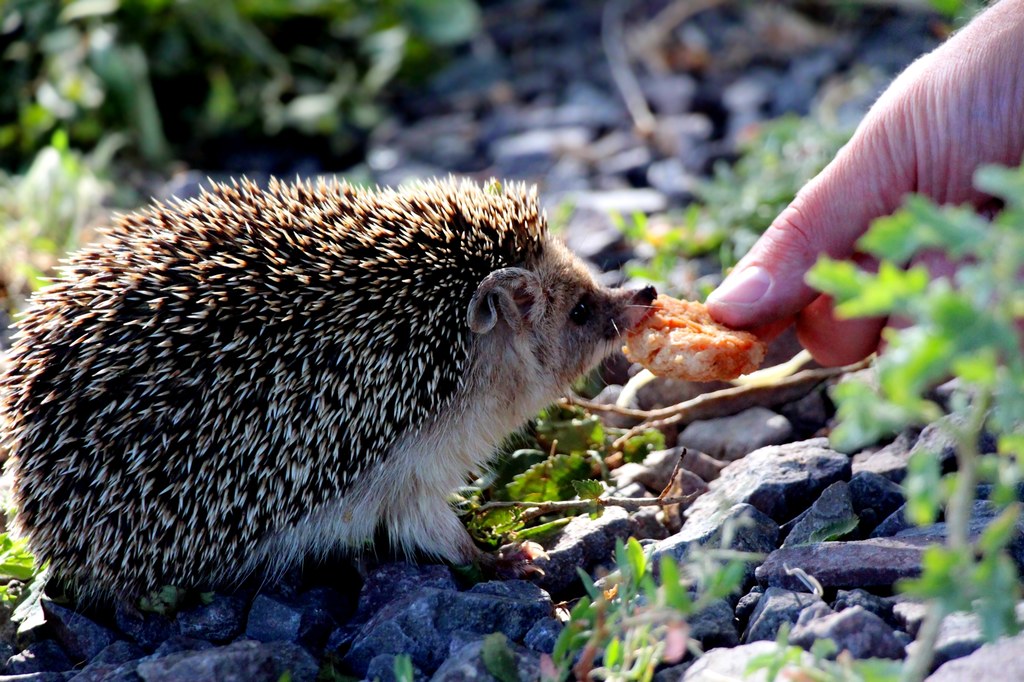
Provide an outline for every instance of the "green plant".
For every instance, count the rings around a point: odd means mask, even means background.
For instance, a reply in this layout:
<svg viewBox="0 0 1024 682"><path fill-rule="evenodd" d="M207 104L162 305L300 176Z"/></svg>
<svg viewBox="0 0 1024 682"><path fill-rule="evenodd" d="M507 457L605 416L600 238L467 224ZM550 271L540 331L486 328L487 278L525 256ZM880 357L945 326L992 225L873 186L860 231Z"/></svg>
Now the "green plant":
<svg viewBox="0 0 1024 682"><path fill-rule="evenodd" d="M100 214L114 192L112 186L105 175L116 144L115 138L108 138L108 142L87 155L70 150L67 135L59 131L53 135L49 145L40 150L23 175L9 175L0 171L0 307L12 312L20 308L29 294L44 283L59 257L76 246L84 229Z"/></svg>
<svg viewBox="0 0 1024 682"><path fill-rule="evenodd" d="M123 131L130 148L152 165L169 161L172 146L194 158L215 138L272 136L286 131L326 138L333 154L349 150L353 131L368 129L382 117L377 102L384 88L400 70L437 63L438 48L467 39L477 30L480 14L473 0L339 0L203 2L196 0L68 0L64 2L9 0L4 6L0 30L4 69L0 70L0 151L0 163L15 165L33 156L56 129L67 129L72 145L88 149L112 131Z"/></svg>
<svg viewBox="0 0 1024 682"><path fill-rule="evenodd" d="M723 268L731 267L753 244L767 226L792 200L801 186L821 170L849 138L852 131L828 125L820 117L786 116L762 125L740 145L740 156L734 165L719 161L715 166L712 178L698 185L695 201L680 214L668 220L648 218L642 215L619 219L620 227L629 239L652 246L652 257L644 264L631 264L628 268L630 275L665 284L679 259L711 254L716 256Z"/></svg>
<svg viewBox="0 0 1024 682"><path fill-rule="evenodd" d="M7 581L16 580L23 583L31 581L38 574L40 569L36 566L34 557L27 549L27 539L12 539L8 533L0 533L0 578ZM16 601L20 596L20 592L9 590L9 584L0 585L0 603L8 605Z"/></svg>
<svg viewBox="0 0 1024 682"><path fill-rule="evenodd" d="M662 557L656 574L639 542L632 538L625 543L617 542L615 554L617 569L599 588L583 570L578 570L587 593L573 608L549 660L543 666L547 680L567 680L571 674L577 679L651 680L658 664L677 662L696 646L690 639L686 618L698 613L714 600L723 598L740 587L743 579L745 562L753 557L737 553L723 554L720 561L713 552L705 552L686 564L684 574L673 557Z"/></svg>
<svg viewBox="0 0 1024 682"><path fill-rule="evenodd" d="M877 361L877 386L857 381L842 383L834 391L840 422L832 437L837 447L850 450L875 441L908 424L935 421L943 412L928 392L933 384L949 375L959 380L950 401L956 416L940 421L956 443L957 473L941 478L934 452L922 454L910 466L905 486L909 495L912 520L920 525L935 522L942 504L946 504L947 544L926 550L921 578L900 585L907 593L930 600L930 610L918 636L920 644L905 673L905 679L918 680L926 674L942 617L955 610L974 610L989 638L1020 629L1012 609L1022 594L1016 568L1006 552L1020 515L1018 488L1024 477L1024 339L1019 325L1024 317L1024 290L1019 279L1024 271L1024 169L988 167L978 170L974 180L978 189L1004 200L1005 208L990 224L968 208L941 208L922 198L910 198L899 213L877 221L858 243L858 248L882 260L878 273L867 273L846 262L822 259L808 275L808 283L835 298L838 313L847 317L896 315L910 325L903 330L885 329L886 350ZM990 500L1004 509L977 539L969 534L969 523L979 481L993 484ZM900 268L922 250L938 250L961 264L953 278L931 278L923 267ZM998 437L998 453L984 456L978 449L979 438L986 431Z"/></svg>

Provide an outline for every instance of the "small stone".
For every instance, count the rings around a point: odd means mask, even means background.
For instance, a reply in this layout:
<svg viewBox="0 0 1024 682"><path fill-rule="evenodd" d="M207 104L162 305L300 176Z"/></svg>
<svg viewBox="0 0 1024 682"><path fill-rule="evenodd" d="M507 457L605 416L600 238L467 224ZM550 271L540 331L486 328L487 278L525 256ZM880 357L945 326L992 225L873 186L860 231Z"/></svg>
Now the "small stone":
<svg viewBox="0 0 1024 682"><path fill-rule="evenodd" d="M710 483L710 492L699 498L685 513L689 520L717 516L722 508L743 502L751 504L777 522L785 522L807 507L808 501L817 497L826 487L839 480L848 479L850 472L850 461L848 457L829 448L827 438L816 439L762 448L730 464L722 470L720 477Z"/></svg>
<svg viewBox="0 0 1024 682"><path fill-rule="evenodd" d="M854 512L849 487L844 481L837 481L826 488L810 508L790 530L782 546L785 547L836 539L844 536L856 527L858 520Z"/></svg>
<svg viewBox="0 0 1024 682"><path fill-rule="evenodd" d="M769 553L777 546L778 526L770 518L748 504L738 504L724 511L688 519L679 532L654 544L650 552L651 563L655 566L659 564L662 556L668 555L679 561L685 560L691 550L698 547L712 549L722 548L723 533L727 527L731 528L732 542L728 549L757 553ZM748 564L748 573L752 574L753 566Z"/></svg>
<svg viewBox="0 0 1024 682"><path fill-rule="evenodd" d="M42 605L46 619L58 641L72 662L88 661L95 657L102 650L117 640L116 636L111 630L96 623L83 615L44 599Z"/></svg>
<svg viewBox="0 0 1024 682"><path fill-rule="evenodd" d="M831 607L836 611L839 612L854 606L858 606L882 618L886 623L895 628L900 626L899 622L895 617L893 611L894 605L892 601L858 588L851 590L839 590Z"/></svg>
<svg viewBox="0 0 1024 682"><path fill-rule="evenodd" d="M179 682L186 679L192 682L236 682L277 681L287 672L292 682L314 682L318 673L318 666L315 659L303 648L297 644L286 642L263 643L254 641L239 641L225 646L192 651L186 651L141 661L137 668L138 675L147 682Z"/></svg>
<svg viewBox="0 0 1024 682"><path fill-rule="evenodd" d="M1009 680L1024 680L1024 658L1021 654L1024 649L1024 633L1016 636L1002 639L994 643L982 646L970 655L943 664L931 675L927 678L925 682L962 682L966 680L978 680L995 679L993 675L998 675L998 679Z"/></svg>
<svg viewBox="0 0 1024 682"><path fill-rule="evenodd" d="M607 213L615 213L628 216L637 213L651 214L665 211L669 207L666 197L658 191L648 188L631 188L596 192L578 192L571 197L577 207Z"/></svg>
<svg viewBox="0 0 1024 682"><path fill-rule="evenodd" d="M124 602L119 602L115 609L115 623L120 630L146 650L152 650L173 635L178 633L177 623L166 616L158 613L143 612Z"/></svg>
<svg viewBox="0 0 1024 682"><path fill-rule="evenodd" d="M628 512L619 507L609 507L595 520L584 514L573 518L554 539L544 544L548 557L537 558L534 562L545 574L535 579L536 584L556 596L579 582L577 567L588 571L611 560L616 540L626 540L631 532Z"/></svg>
<svg viewBox="0 0 1024 682"><path fill-rule="evenodd" d="M817 639L830 639L837 644L837 652L848 651L855 659L874 658L902 659L905 655L904 648L891 627L876 615L856 605L839 613L830 613L822 617L805 619L803 614L790 634L790 642L809 650Z"/></svg>
<svg viewBox="0 0 1024 682"><path fill-rule="evenodd" d="M153 658L157 658L181 652L196 651L213 648L214 645L207 641L179 635L175 635L159 645L153 653Z"/></svg>
<svg viewBox="0 0 1024 682"><path fill-rule="evenodd" d="M483 653L485 641L482 637L465 644L454 650L437 670L431 679L440 682L466 682L491 680L495 679L484 660ZM540 654L512 642L506 642L507 654L510 658L509 662L518 675L519 680L535 680L541 678Z"/></svg>
<svg viewBox="0 0 1024 682"><path fill-rule="evenodd" d="M139 679L135 671L139 659L145 655L144 650L137 645L123 641L118 641L107 647L85 666L74 679L78 682L134 682Z"/></svg>
<svg viewBox="0 0 1024 682"><path fill-rule="evenodd" d="M692 102L697 89L697 84L690 75L678 73L651 75L645 79L642 84L645 95L659 115L680 115L688 113L691 109Z"/></svg>
<svg viewBox="0 0 1024 682"><path fill-rule="evenodd" d="M854 511L859 519L857 532L860 537L868 537L881 522L902 507L905 501L902 487L879 474L867 471L854 474L849 483L849 488Z"/></svg>
<svg viewBox="0 0 1024 682"><path fill-rule="evenodd" d="M3 668L3 675L24 675L43 672L60 672L71 670L74 666L57 642L50 640L43 640L29 645L26 649L10 657Z"/></svg>
<svg viewBox="0 0 1024 682"><path fill-rule="evenodd" d="M750 591L739 599L735 607L734 612L738 628L745 630L752 614L760 601L765 590L760 585L755 585Z"/></svg>
<svg viewBox="0 0 1024 682"><path fill-rule="evenodd" d="M945 616L942 620L934 651L933 669L947 662L970 655L985 644L985 637L979 616L975 613L956 612ZM1024 625L1024 601L1017 604L1016 612L1018 624ZM916 633L923 616L924 609L922 604L920 611L914 613L912 617L917 619L914 629ZM917 644L910 644L909 652L912 653ZM905 610L901 615L908 617Z"/></svg>
<svg viewBox="0 0 1024 682"><path fill-rule="evenodd" d="M337 611L330 603L335 594L319 600L315 594L311 599L308 593L292 601L260 594L252 603L245 631L248 638L263 642L285 641L299 643L315 653L321 651L329 636L336 629L338 624L332 611ZM328 588L321 588L321 591L334 592Z"/></svg>
<svg viewBox="0 0 1024 682"><path fill-rule="evenodd" d="M564 627L562 623L558 619L551 617L546 618L542 618L533 625L524 637L524 644L531 649L538 652L550 654L553 650L556 642Z"/></svg>
<svg viewBox="0 0 1024 682"><path fill-rule="evenodd" d="M822 600L815 595L803 592L797 592L776 587L767 587L750 616L747 628L743 635L743 641L750 642L761 640L774 641L782 625L787 623L791 625L796 623L801 612L815 604L823 604Z"/></svg>
<svg viewBox="0 0 1024 682"><path fill-rule="evenodd" d="M401 596L381 606L351 640L351 644L343 662L358 675L365 675L371 660L381 654L407 653L415 665L427 674L433 673L444 660L450 643L457 632L483 635L501 631L512 641L520 641L537 621L553 615L553 607L549 595L532 583L517 580L480 583L464 593L428 587Z"/></svg>
<svg viewBox="0 0 1024 682"><path fill-rule="evenodd" d="M573 212L565 229L565 240L568 247L579 256L593 263L600 269L605 271L619 268L633 255L626 243L624 235L607 212L577 207Z"/></svg>
<svg viewBox="0 0 1024 682"><path fill-rule="evenodd" d="M404 596L427 588L445 591L457 591L458 587L449 567L439 564L413 564L400 562L381 565L368 574L360 591L356 614L353 620L363 623L377 613L383 606Z"/></svg>
<svg viewBox="0 0 1024 682"><path fill-rule="evenodd" d="M682 679L682 682L720 682L724 680L743 680L747 682L764 682L767 678L766 672L762 670L755 674L747 675L747 668L753 659L768 655L777 651L777 643L760 641L731 648L718 648L707 652L689 667ZM798 662L782 667L776 680L797 676L799 667L809 667L813 662L813 656L803 651Z"/></svg>
<svg viewBox="0 0 1024 682"><path fill-rule="evenodd" d="M180 632L183 636L201 639L216 643L223 643L234 639L242 632L246 619L247 601L237 596L231 595L215 594L211 602L179 613L177 619Z"/></svg>
<svg viewBox="0 0 1024 682"><path fill-rule="evenodd" d="M797 433L815 434L822 428L825 427L832 411L830 402L825 393L824 387L811 391L801 398L793 402L782 405L777 408L780 414L787 418Z"/></svg>
<svg viewBox="0 0 1024 682"><path fill-rule="evenodd" d="M692 201L701 182L700 177L686 168L682 161L674 156L652 162L647 168L647 181L650 186L674 200L684 204Z"/></svg>
<svg viewBox="0 0 1024 682"><path fill-rule="evenodd" d="M754 407L732 416L706 420L694 421L685 428L679 436L679 444L688 448L694 448L717 459L728 461L734 461L761 447L784 443L792 435L792 427L785 417L762 407Z"/></svg>
<svg viewBox="0 0 1024 682"><path fill-rule="evenodd" d="M805 588L798 576L790 573L786 567L799 566L802 570L817 579L824 588L891 587L897 580L916 577L920 574L921 558L924 548L931 543L914 538L877 538L860 541L842 542L828 542L784 548L772 552L756 571L758 583L795 589Z"/></svg>
<svg viewBox="0 0 1024 682"><path fill-rule="evenodd" d="M365 678L377 682L399 682L395 674L395 662L398 657L394 654L379 654L370 663ZM426 675L413 664L412 669L414 682L423 682L428 679Z"/></svg>
<svg viewBox="0 0 1024 682"><path fill-rule="evenodd" d="M711 602L701 611L688 617L690 629L689 636L700 643L702 648L706 650L717 647L724 647L735 646L739 644L739 637L734 624L734 613L728 602L723 599L719 599Z"/></svg>

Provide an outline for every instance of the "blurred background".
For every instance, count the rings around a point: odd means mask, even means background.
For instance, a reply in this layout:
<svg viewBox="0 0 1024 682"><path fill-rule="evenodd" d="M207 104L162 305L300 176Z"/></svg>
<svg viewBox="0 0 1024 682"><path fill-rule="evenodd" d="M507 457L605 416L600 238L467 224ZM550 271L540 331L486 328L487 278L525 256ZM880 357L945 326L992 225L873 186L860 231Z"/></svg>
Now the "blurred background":
<svg viewBox="0 0 1024 682"><path fill-rule="evenodd" d="M0 0L0 331L65 254L94 235L112 215L155 199L195 196L206 178L339 175L360 184L395 185L422 177L454 174L538 183L553 226L613 284L632 278L652 281L680 296L705 296L805 181L826 164L891 77L969 18L978 6L955 0L821 0L771 3L746 0L570 1L538 0Z"/></svg>

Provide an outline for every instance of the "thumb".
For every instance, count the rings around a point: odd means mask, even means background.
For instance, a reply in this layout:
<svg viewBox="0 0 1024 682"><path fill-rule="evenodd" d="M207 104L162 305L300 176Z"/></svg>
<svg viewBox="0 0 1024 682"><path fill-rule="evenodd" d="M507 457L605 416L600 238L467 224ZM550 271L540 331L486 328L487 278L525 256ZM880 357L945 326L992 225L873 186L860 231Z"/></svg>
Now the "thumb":
<svg viewBox="0 0 1024 682"><path fill-rule="evenodd" d="M790 205L779 215L718 289L709 296L707 303L711 315L720 322L733 327L758 327L794 316L817 297L818 293L805 284L804 276L822 254L835 258L846 258L854 252L855 244L874 218L891 213L898 207L903 195L913 189L912 173L903 173L900 169L913 168L913 157L901 158L893 140L907 139L877 125L863 126L827 167L804 187ZM883 133L890 139L888 143L882 140Z"/></svg>

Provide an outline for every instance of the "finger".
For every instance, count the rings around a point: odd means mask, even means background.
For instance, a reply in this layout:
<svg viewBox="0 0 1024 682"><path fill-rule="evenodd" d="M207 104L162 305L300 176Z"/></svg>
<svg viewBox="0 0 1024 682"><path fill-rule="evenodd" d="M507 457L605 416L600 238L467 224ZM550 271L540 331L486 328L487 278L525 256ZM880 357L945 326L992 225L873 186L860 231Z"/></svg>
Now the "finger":
<svg viewBox="0 0 1024 682"><path fill-rule="evenodd" d="M864 358L874 352L878 346L882 328L885 326L886 318L842 318L836 316L832 298L821 294L798 315L796 323L797 335L801 343L811 354L815 360L824 366L839 366L852 363Z"/></svg>
<svg viewBox="0 0 1024 682"><path fill-rule="evenodd" d="M874 218L894 212L905 193L913 190L913 149L900 148L912 144L912 133L903 134L900 129L905 123L902 117L890 116L883 110L868 118L851 141L821 173L803 188L794 200L778 217L722 284L708 299L709 311L715 319L730 326L746 328L793 316L817 297L817 293L805 284L804 276L821 255L844 259L853 252L855 243Z"/></svg>

